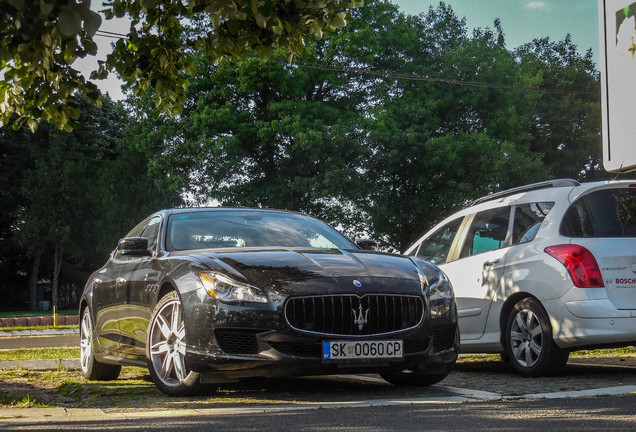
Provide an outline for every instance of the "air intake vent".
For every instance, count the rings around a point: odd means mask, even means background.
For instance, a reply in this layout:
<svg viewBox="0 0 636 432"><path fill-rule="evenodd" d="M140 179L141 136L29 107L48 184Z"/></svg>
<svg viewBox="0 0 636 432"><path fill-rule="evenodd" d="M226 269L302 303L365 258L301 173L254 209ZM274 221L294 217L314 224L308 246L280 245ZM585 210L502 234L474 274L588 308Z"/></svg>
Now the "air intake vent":
<svg viewBox="0 0 636 432"><path fill-rule="evenodd" d="M215 336L222 350L228 354L233 355L251 355L258 354L258 342L255 334L252 332L236 330L215 330Z"/></svg>
<svg viewBox="0 0 636 432"><path fill-rule="evenodd" d="M456 326L452 325L446 326L433 326L433 338L434 348L436 352L443 351L452 348L455 341Z"/></svg>

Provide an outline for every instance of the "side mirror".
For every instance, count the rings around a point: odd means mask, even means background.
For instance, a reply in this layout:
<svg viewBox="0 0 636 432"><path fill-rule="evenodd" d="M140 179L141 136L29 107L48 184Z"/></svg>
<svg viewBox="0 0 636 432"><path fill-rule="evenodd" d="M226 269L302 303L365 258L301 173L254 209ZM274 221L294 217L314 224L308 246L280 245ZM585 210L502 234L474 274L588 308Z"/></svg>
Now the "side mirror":
<svg viewBox="0 0 636 432"><path fill-rule="evenodd" d="M375 240L369 239L359 239L355 242L360 248L366 250L377 251L378 249L378 244Z"/></svg>
<svg viewBox="0 0 636 432"><path fill-rule="evenodd" d="M151 255L151 251L148 250L148 239L144 237L130 237L119 240L118 245L118 252L123 255L140 256L147 256Z"/></svg>

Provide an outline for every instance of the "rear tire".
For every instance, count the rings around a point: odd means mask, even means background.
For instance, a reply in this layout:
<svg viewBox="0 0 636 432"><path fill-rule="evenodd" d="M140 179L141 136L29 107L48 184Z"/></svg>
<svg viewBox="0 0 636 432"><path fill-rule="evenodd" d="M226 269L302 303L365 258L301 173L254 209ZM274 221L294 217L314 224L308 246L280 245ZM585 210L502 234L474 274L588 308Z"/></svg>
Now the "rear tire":
<svg viewBox="0 0 636 432"><path fill-rule="evenodd" d="M197 394L203 389L199 379L199 373L188 370L185 363L186 345L186 336L181 303L177 292L173 291L162 298L158 303L153 312L148 331L147 354L150 375L154 383L161 391L170 396L187 396Z"/></svg>
<svg viewBox="0 0 636 432"><path fill-rule="evenodd" d="M522 375L532 377L546 375L556 375L562 373L569 356L569 352L558 347L552 338L552 330L548 316L539 301L534 298L528 297L518 302L511 311L507 319L506 332L506 352L511 364L516 371Z"/></svg>
<svg viewBox="0 0 636 432"><path fill-rule="evenodd" d="M88 307L83 310L80 328L80 359L82 374L87 380L115 380L119 375L121 370L121 366L102 363L98 362L95 358L94 351L94 329Z"/></svg>

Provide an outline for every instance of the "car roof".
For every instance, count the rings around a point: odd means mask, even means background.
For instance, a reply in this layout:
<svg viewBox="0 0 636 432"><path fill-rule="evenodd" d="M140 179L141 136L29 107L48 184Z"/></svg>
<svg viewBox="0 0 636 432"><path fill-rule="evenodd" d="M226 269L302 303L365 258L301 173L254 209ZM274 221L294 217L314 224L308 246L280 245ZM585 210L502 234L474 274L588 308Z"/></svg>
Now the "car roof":
<svg viewBox="0 0 636 432"><path fill-rule="evenodd" d="M153 215L161 215L166 216L176 214L199 212L230 212L234 211L249 212L284 213L291 214L296 214L302 216L308 216L302 213L292 211L275 209L254 208L244 207L184 207L180 208L170 208L161 210L154 213Z"/></svg>
<svg viewBox="0 0 636 432"><path fill-rule="evenodd" d="M404 253L409 253L418 243L424 237L432 233L441 226L455 219L474 213L498 207L502 207L518 203L557 201L565 199L570 203L585 194L594 190L614 188L636 188L636 180L615 180L579 183L574 180L566 179L560 179L555 181L543 182L506 190L499 193L491 194L474 201L462 209L453 213L434 225L408 247Z"/></svg>
<svg viewBox="0 0 636 432"><path fill-rule="evenodd" d="M569 179L558 179L528 185L506 190L482 197L474 201L465 209L471 209L472 212L488 208L509 205L516 202L551 201L562 199L565 195L570 203L575 200L580 196L593 190L621 187L636 187L636 180L614 180L580 183L575 180Z"/></svg>

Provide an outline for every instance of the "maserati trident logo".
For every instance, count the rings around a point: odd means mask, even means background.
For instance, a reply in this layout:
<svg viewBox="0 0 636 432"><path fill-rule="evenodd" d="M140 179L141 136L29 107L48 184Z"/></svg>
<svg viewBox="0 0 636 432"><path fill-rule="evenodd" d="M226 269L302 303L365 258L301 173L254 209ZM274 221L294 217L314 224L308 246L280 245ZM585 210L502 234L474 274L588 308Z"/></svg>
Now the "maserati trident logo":
<svg viewBox="0 0 636 432"><path fill-rule="evenodd" d="M364 312L361 304L359 304L358 312L354 309L352 309L354 319L354 323L358 326L359 331L363 331L364 325L368 323L368 317L369 309L367 309Z"/></svg>

